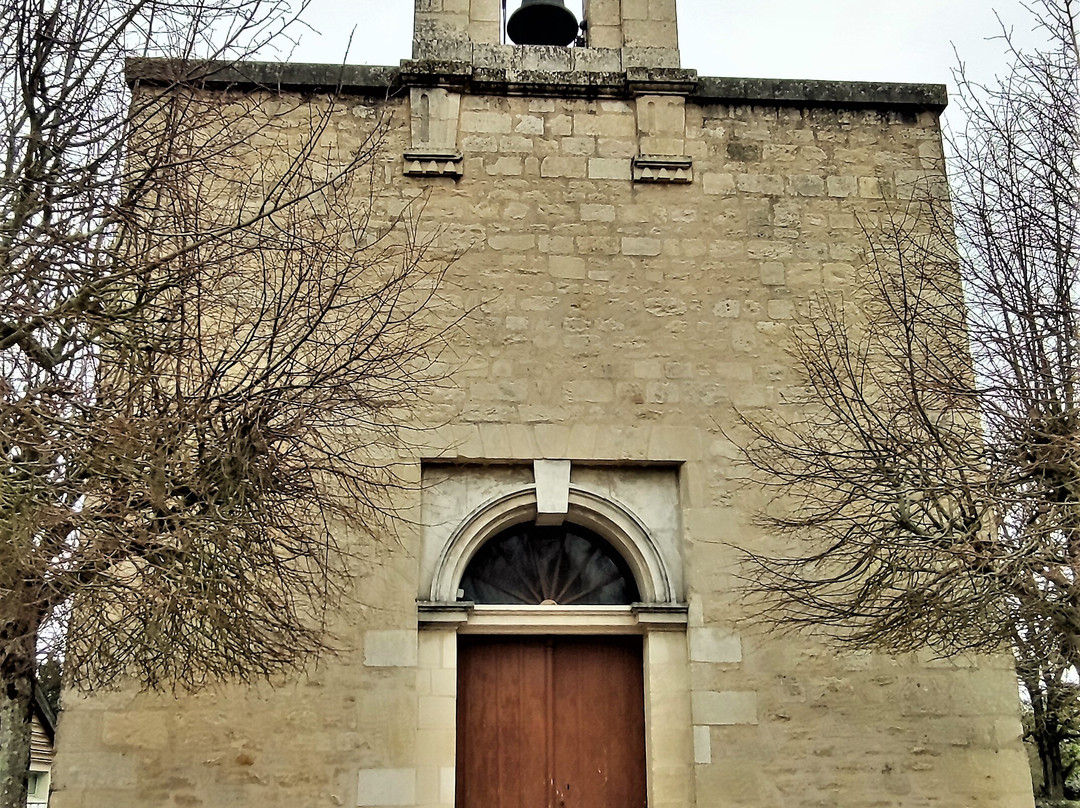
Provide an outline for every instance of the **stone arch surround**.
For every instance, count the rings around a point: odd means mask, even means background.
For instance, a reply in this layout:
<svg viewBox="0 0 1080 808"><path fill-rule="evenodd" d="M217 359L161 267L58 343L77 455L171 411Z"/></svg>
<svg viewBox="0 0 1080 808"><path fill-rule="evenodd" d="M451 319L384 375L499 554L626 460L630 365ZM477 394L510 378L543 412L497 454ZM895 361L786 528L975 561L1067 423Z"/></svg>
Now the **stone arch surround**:
<svg viewBox="0 0 1080 808"><path fill-rule="evenodd" d="M667 563L642 520L626 506L610 497L572 484L568 489L566 521L592 530L610 542L630 566L644 603L674 605L678 602ZM487 501L468 515L451 535L439 556L428 596L433 603L451 603L456 601L459 583L470 560L488 539L513 525L533 521L537 513L537 494L535 485L525 486Z"/></svg>
<svg viewBox="0 0 1080 808"><path fill-rule="evenodd" d="M526 463L452 463L430 468L424 479L425 517L418 598L417 665L418 742L415 767L417 803L425 808L451 808L455 804L458 644L460 635L638 635L642 637L648 802L649 806L687 806L692 804L693 742L687 628L681 565L678 467L671 464L593 464L545 460ZM485 542L511 526L534 521L548 526L569 522L597 533L625 558L638 586L641 602L629 606L513 605L479 605L457 601L457 589L470 561Z"/></svg>

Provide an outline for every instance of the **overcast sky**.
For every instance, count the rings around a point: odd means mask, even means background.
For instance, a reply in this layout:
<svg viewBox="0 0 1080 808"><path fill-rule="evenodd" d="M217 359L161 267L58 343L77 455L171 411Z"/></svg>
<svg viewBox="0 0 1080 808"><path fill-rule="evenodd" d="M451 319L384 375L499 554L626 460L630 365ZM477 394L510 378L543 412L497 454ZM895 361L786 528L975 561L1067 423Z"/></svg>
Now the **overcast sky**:
<svg viewBox="0 0 1080 808"><path fill-rule="evenodd" d="M991 78L1002 67L1002 42L987 41L1001 32L995 11L1026 41L1032 41L1031 23L1018 0L756 0L678 0L683 65L705 75L726 76L831 79L877 81L950 82L950 69L957 63L952 46L980 77ZM306 32L290 60L321 62L342 61L352 32L348 63L395 65L410 53L413 0L313 0L303 19L315 30ZM568 0L568 6L578 12L581 0ZM512 10L520 0L510 0Z"/></svg>

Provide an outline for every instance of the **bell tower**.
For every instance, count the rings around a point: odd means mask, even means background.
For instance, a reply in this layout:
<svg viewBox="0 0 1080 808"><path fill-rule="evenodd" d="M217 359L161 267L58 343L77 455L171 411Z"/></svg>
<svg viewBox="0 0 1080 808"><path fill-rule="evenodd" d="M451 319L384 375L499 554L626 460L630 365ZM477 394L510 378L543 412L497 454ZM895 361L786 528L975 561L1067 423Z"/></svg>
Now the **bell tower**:
<svg viewBox="0 0 1080 808"><path fill-rule="evenodd" d="M607 49L648 49L666 64L654 65L660 67L679 67L676 0L585 0L587 44L590 48Z"/></svg>
<svg viewBox="0 0 1080 808"><path fill-rule="evenodd" d="M583 46L568 47L506 44L503 0L415 0L413 60L460 62L485 67L508 67L523 61L538 62L541 69L618 72L631 68L679 68L680 64L675 0L584 0L582 30ZM515 15L515 26L524 28L527 42L527 27L540 19L562 22L562 18L578 14L577 3L572 0L568 9L558 0L527 0L521 14ZM532 53L528 59L520 54L522 48L552 50L548 53Z"/></svg>
<svg viewBox="0 0 1080 808"><path fill-rule="evenodd" d="M401 82L410 92L411 142L403 157L407 176L462 177L465 157L457 138L464 95L617 98L630 102L635 118L638 148L626 177L636 182L693 183L692 159L685 150L685 100L697 86L697 72L680 68L675 0L583 0L525 0L506 22L505 0L415 0L413 58L402 62ZM521 43L563 42L572 44L507 44L511 40Z"/></svg>

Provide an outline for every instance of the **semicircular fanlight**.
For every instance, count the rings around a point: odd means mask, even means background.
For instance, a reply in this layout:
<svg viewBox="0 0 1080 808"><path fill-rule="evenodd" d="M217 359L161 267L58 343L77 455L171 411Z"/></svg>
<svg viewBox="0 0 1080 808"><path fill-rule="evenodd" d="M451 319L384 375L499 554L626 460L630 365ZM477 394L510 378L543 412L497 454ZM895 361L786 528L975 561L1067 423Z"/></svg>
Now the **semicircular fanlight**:
<svg viewBox="0 0 1080 808"><path fill-rule="evenodd" d="M502 532L486 542L469 563L461 582L464 600L482 604L521 605L627 605L639 600L638 589L626 562L606 541L591 531L571 524L555 527L521 524Z"/></svg>

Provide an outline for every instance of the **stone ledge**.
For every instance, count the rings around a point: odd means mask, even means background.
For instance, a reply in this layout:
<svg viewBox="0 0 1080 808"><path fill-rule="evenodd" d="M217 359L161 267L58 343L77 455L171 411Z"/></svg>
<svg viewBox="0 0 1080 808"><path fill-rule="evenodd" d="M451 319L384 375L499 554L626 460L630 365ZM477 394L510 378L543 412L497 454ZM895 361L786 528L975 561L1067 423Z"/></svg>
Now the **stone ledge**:
<svg viewBox="0 0 1080 808"><path fill-rule="evenodd" d="M261 88L294 91L339 90L346 93L385 95L406 85L443 86L478 94L630 98L650 87L662 87L668 92L684 93L694 102L840 108L905 108L941 112L948 103L946 87L938 84L884 83L713 77L697 77L695 71L635 68L625 72L561 71L521 71L498 68L477 68L463 62L405 61L401 67L260 62L181 62L166 59L136 58L127 61L125 71L127 82L163 86L183 82L196 82L208 87L233 88Z"/></svg>
<svg viewBox="0 0 1080 808"><path fill-rule="evenodd" d="M399 68L380 66L286 63L248 61L236 62L208 61L188 61L152 58L131 58L125 62L125 77L129 85L137 82L153 86L168 86L178 84L195 84L210 88L265 89L292 91L340 91L355 94L373 94L386 96L388 90L398 84Z"/></svg>
<svg viewBox="0 0 1080 808"><path fill-rule="evenodd" d="M947 87L939 84L886 83L802 80L700 77L696 91L689 97L698 102L743 103L770 105L857 108L902 107L923 109L940 112L948 105Z"/></svg>
<svg viewBox="0 0 1080 808"><path fill-rule="evenodd" d="M632 162L633 178L634 182L645 183L659 183L688 184L693 182L693 166L691 157L664 155L637 155Z"/></svg>
<svg viewBox="0 0 1080 808"><path fill-rule="evenodd" d="M449 603L441 603L426 601L418 601L417 605L418 617L418 625L423 626L439 625L453 628L468 621L469 615L475 605L471 602L460 601Z"/></svg>
<svg viewBox="0 0 1080 808"><path fill-rule="evenodd" d="M404 173L408 176L448 176L456 178L463 176L463 156L460 152L446 150L416 149L404 152Z"/></svg>
<svg viewBox="0 0 1080 808"><path fill-rule="evenodd" d="M546 606L490 605L478 606L471 602L442 603L425 601L417 601L418 623L420 627L479 631L489 633L605 633L612 631L644 631L655 630L686 631L688 619L688 605L681 603L636 603L630 606Z"/></svg>

